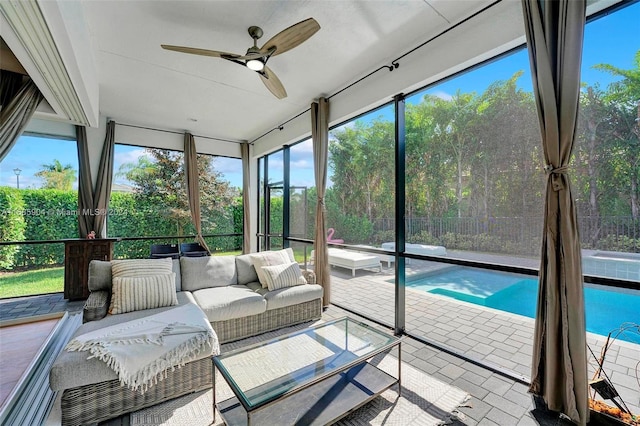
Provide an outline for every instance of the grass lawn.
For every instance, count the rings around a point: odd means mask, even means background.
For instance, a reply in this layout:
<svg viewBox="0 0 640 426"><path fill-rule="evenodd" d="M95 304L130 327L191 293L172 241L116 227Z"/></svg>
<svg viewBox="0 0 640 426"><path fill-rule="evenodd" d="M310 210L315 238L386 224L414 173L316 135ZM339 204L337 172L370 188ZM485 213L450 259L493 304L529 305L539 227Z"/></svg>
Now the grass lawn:
<svg viewBox="0 0 640 426"><path fill-rule="evenodd" d="M0 273L0 298L5 298L58 292L62 292L64 284L64 267L57 267L21 272L4 272Z"/></svg>

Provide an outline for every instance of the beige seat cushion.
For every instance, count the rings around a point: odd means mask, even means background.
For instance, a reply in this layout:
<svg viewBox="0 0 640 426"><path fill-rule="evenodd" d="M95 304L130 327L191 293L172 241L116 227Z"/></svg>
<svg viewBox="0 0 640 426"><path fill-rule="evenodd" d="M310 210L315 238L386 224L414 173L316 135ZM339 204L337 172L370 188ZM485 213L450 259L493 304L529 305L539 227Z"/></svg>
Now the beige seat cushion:
<svg viewBox="0 0 640 426"><path fill-rule="evenodd" d="M266 311L267 303L261 295L253 291L245 285L230 285L232 286L219 287L196 290L192 294L197 303L207 316L210 322L228 320L253 315L259 314Z"/></svg>
<svg viewBox="0 0 640 426"><path fill-rule="evenodd" d="M270 310L307 302L324 297L323 296L323 290L322 286L315 284L306 284L296 286L279 289L280 290L269 291L264 294L264 298L267 303L267 310Z"/></svg>

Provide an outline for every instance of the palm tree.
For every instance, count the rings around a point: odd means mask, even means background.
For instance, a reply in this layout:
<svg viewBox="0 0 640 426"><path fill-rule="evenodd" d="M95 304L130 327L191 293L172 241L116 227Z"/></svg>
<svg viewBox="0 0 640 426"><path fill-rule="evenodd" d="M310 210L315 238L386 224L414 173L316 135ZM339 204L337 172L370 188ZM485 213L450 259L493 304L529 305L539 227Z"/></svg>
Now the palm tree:
<svg viewBox="0 0 640 426"><path fill-rule="evenodd" d="M36 173L35 176L42 178L45 182L42 188L49 189L56 189L68 191L72 189L72 186L76 179L76 173L71 164L62 165L59 160L55 159L54 158L53 163L42 165L42 170Z"/></svg>
<svg viewBox="0 0 640 426"><path fill-rule="evenodd" d="M630 196L632 216L636 218L640 217L640 92L640 49L634 55L634 68L628 69L622 69L609 64L597 64L594 68L623 79L614 82L609 85L605 98L609 102L612 114L610 122L616 130L611 133L619 143L621 148L625 150L626 156L626 166L630 166L627 173L631 178Z"/></svg>

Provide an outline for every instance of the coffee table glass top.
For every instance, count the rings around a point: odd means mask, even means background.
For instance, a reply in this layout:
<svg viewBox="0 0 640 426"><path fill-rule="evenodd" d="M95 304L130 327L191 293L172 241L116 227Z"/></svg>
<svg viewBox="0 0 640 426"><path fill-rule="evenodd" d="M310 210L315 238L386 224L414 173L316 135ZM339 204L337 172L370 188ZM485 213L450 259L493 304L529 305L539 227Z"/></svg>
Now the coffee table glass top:
<svg viewBox="0 0 640 426"><path fill-rule="evenodd" d="M271 340L222 354L213 358L215 364L224 376L238 398L242 400L247 407L252 408L276 399L288 391L331 374L336 371L359 359L365 360L376 352L380 352L397 344L399 338L385 333L352 319L347 317L325 323Z"/></svg>

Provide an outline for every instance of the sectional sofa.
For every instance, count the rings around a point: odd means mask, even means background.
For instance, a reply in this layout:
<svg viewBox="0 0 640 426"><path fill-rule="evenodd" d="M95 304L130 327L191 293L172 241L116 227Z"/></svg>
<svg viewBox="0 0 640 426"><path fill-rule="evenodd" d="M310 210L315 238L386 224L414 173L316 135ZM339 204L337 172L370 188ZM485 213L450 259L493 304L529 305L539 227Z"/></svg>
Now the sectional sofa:
<svg viewBox="0 0 640 426"><path fill-rule="evenodd" d="M83 312L84 323L71 338L105 327L138 319L186 304L196 304L206 316L221 343L242 339L283 327L321 318L323 289L315 283L315 273L301 270L293 260L293 252L288 249L283 251L234 256L184 257L178 259L153 259L146 262L171 262L170 269L175 275L175 305L114 314L107 313L114 306L111 299L115 297L112 273L113 262L92 261L89 268L89 285L90 295ZM211 349L196 353L193 360L182 367L167 371L166 376L144 392L135 391L121 385L115 372L103 362L94 358L88 359L88 352L70 352L63 349L50 369L49 382L53 391L62 391L62 425L76 425L99 422L111 418L189 393L209 388L212 384ZM297 271L297 282L283 285L283 277L292 271L288 264ZM268 283L266 289L261 282L261 278ZM145 265L151 272L154 266Z"/></svg>

